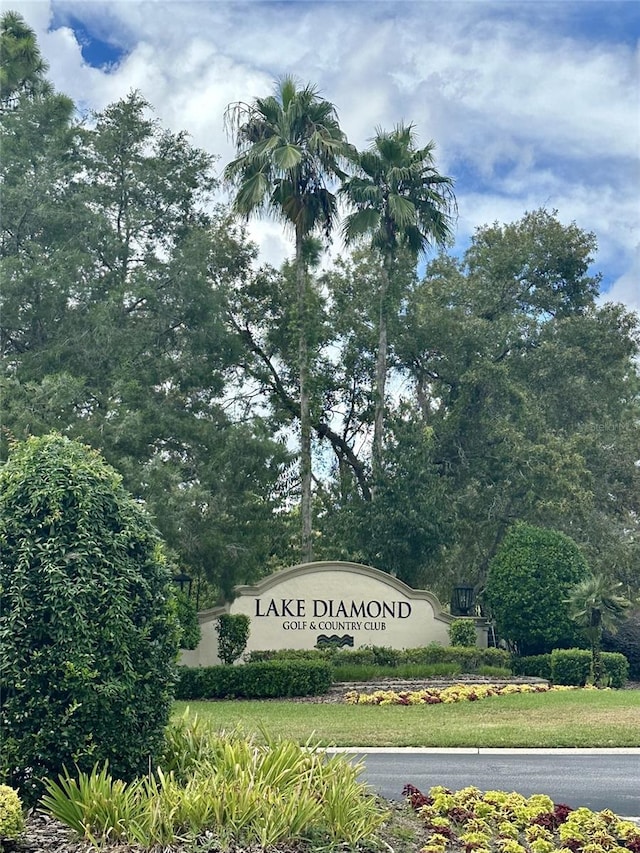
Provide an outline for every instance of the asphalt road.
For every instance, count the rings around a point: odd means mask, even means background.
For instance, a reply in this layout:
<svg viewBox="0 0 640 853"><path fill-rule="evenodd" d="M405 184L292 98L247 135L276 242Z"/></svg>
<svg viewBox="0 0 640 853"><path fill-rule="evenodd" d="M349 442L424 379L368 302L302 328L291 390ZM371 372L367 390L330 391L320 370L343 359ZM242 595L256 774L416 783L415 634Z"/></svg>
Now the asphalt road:
<svg viewBox="0 0 640 853"><path fill-rule="evenodd" d="M564 803L575 808L582 806L596 811L610 809L620 816L640 817L640 749L612 751L588 750L459 750L455 751L407 750L362 750L345 750L364 762L363 780L369 783L376 792L388 799L401 800L404 784L410 783L424 792L434 785L443 785L453 790L472 785L482 790L497 790L516 791L526 796L536 793L546 793L557 803Z"/></svg>

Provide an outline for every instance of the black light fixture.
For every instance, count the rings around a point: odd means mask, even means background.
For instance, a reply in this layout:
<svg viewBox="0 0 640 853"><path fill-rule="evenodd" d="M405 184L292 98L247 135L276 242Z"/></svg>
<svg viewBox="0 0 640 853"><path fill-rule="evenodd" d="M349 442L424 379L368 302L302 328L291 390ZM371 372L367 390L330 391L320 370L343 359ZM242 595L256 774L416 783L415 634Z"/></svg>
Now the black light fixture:
<svg viewBox="0 0 640 853"><path fill-rule="evenodd" d="M173 582L178 585L181 593L183 593L186 587L187 596L190 597L191 593L192 581L192 577L184 572L172 577Z"/></svg>
<svg viewBox="0 0 640 853"><path fill-rule="evenodd" d="M474 587L466 583L460 583L454 587L452 597L452 610L455 610L455 615L467 616L472 608L474 603Z"/></svg>

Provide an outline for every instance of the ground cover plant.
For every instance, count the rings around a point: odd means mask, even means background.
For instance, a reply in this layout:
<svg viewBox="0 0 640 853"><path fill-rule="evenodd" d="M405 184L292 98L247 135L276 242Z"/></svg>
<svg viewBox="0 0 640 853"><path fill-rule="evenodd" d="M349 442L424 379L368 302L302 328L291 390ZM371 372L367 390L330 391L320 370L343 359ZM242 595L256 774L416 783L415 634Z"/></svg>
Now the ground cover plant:
<svg viewBox="0 0 640 853"><path fill-rule="evenodd" d="M370 693L362 693L355 690L349 691L345 694L344 700L347 704L362 705L431 705L473 701L494 697L518 694L536 694L572 688L542 684L519 684L515 683L501 686L493 684L454 684L444 688L428 688L417 690L396 691L392 690L376 690Z"/></svg>
<svg viewBox="0 0 640 853"><path fill-rule="evenodd" d="M444 853L448 850L464 849L468 853L488 853L493 850L502 853L552 853L559 850L568 853L603 853L609 851L638 853L640 849L640 828L633 822L621 819L609 811L595 813L585 808L572 809L564 804L555 804L548 796L538 794L527 798L515 792L491 791L483 792L472 786L453 792L441 786L432 787L426 795L411 785L406 785L404 792L422 822L431 833L428 843L422 847L422 853Z"/></svg>

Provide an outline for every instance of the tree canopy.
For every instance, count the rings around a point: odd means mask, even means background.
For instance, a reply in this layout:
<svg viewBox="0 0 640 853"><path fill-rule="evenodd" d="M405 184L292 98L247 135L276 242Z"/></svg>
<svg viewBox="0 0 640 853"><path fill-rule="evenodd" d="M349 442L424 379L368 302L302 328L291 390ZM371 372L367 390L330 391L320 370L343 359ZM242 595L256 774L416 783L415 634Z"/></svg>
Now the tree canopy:
<svg viewBox="0 0 640 853"><path fill-rule="evenodd" d="M357 154L340 129L336 108L311 85L282 79L272 94L230 106L226 117L238 148L219 185L215 154L194 147L185 133L168 131L136 91L81 122L71 101L47 84L45 64L24 21L4 16L2 34L26 49L6 52L11 106L0 111L2 214L0 221L0 332L3 414L0 453L6 459L10 440L57 431L95 447L121 473L125 487L148 508L167 545L170 564L200 580L201 604L232 596L234 587L301 559L352 559L371 563L414 585L431 587L447 601L451 587L464 577L482 591L492 561L515 521L562 532L578 544L592 569L637 591L640 548L640 447L639 323L636 315L599 297L596 236L546 209L525 212L516 222L480 226L462 257L448 253L446 243L455 212L451 178L437 172L433 143L419 148L412 124L377 132L370 150ZM292 255L277 268L263 264L244 227L251 212L274 214L294 235ZM345 228L354 241L330 259L321 255L326 235L339 234L339 194L351 201ZM416 253L429 244L438 252L425 263Z"/></svg>

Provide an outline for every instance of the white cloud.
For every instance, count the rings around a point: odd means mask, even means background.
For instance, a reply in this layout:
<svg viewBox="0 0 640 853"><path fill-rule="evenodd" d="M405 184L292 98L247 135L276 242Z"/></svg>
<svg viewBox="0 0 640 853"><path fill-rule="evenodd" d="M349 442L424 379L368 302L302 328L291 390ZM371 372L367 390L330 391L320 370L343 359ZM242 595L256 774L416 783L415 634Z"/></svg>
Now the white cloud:
<svg viewBox="0 0 640 853"><path fill-rule="evenodd" d="M636 245L630 269L612 283L611 287L601 298L600 302L619 302L624 304L630 310L636 312L640 315L640 244Z"/></svg>
<svg viewBox="0 0 640 853"><path fill-rule="evenodd" d="M353 143L363 148L377 126L390 127L402 120L415 122L421 143L434 138L439 169L458 178L459 243L464 246L476 226L495 221L513 221L536 207L557 208L561 217L597 234L601 248L596 266L617 280L614 289L629 306L638 304L631 264L640 227L638 208L640 130L638 126L637 92L640 79L637 44L608 41L598 35L598 16L616 15L602 2L579 4L581 13L593 15L593 37L572 32L566 25L568 4L465 2L256 2L72 0L11 2L36 30L55 85L83 106L98 109L138 88L164 124L190 133L194 143L219 156L221 167L234 153L222 123L226 104L269 92L273 80L287 72L317 84L323 95L337 105L342 125ZM124 46L127 52L117 67L106 71L87 67L71 28L72 15L103 40ZM277 263L291 248L278 223L254 220L249 229L268 261ZM46 31L55 11L55 30Z"/></svg>

